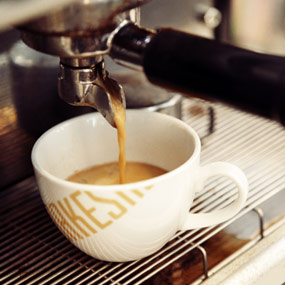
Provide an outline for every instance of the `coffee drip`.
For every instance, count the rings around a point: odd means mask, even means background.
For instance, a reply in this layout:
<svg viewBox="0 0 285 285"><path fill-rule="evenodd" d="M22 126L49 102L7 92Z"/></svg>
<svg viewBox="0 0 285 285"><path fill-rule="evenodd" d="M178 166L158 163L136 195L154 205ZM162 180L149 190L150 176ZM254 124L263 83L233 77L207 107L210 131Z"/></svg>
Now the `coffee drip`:
<svg viewBox="0 0 285 285"><path fill-rule="evenodd" d="M125 108L126 105L124 92L122 86L116 81L109 77L108 73L105 69L105 65L102 57L96 58L98 62L93 66L89 68L83 67L72 67L62 63L61 66L61 71L59 77L59 96L66 102L72 105L79 106L89 106L98 110L113 127L117 127L114 120L114 109L113 111L114 102L117 102L116 105L120 104Z"/></svg>

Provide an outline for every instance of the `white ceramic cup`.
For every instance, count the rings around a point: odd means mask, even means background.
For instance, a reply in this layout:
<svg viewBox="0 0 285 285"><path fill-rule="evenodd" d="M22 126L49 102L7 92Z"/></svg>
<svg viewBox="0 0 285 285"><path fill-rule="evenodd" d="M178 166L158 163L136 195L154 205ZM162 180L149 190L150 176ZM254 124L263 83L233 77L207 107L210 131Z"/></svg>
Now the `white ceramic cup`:
<svg viewBox="0 0 285 285"><path fill-rule="evenodd" d="M59 229L73 244L86 253L98 259L109 261L128 261L142 258L155 252L168 242L176 232L197 228L211 226L225 221L231 218L245 205L248 189L247 180L243 172L237 167L231 164L222 162L213 163L200 167L200 140L195 131L185 123L167 115L143 111L135 111L127 110L126 131L127 135L126 148L127 161L143 162L155 165L168 170L166 174L147 180L129 184L104 186L79 184L64 180L76 171L93 165L116 161L118 160L118 150L116 129L112 128L99 113L93 113L71 119L52 128L40 137L34 146L32 153L32 160L42 199L51 217ZM235 201L225 208L208 213L193 213L189 212L196 192L202 189L207 178L215 175L228 177L236 184L238 195Z"/></svg>

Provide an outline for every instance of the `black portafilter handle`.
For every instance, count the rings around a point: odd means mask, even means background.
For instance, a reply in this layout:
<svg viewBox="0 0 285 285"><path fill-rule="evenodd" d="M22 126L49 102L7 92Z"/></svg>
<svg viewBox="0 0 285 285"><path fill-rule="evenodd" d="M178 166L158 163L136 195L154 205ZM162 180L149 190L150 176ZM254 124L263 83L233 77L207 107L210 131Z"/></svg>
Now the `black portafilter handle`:
<svg viewBox="0 0 285 285"><path fill-rule="evenodd" d="M145 74L152 83L181 92L186 96L192 96L215 102L221 102L236 108L278 121L285 127L285 57L261 54L229 45L213 40L170 29L162 29L155 32L144 29L132 24L126 24L113 38L110 56L115 59L125 64L138 66L142 67Z"/></svg>

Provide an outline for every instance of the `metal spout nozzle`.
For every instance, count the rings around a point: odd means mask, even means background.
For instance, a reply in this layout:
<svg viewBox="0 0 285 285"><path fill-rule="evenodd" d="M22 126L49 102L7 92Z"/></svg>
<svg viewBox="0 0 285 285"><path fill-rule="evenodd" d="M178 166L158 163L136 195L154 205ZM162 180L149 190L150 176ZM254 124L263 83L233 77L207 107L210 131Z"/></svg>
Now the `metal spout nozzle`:
<svg viewBox="0 0 285 285"><path fill-rule="evenodd" d="M113 100L119 101L123 104L124 108L126 107L125 96L122 86L108 76L108 72L104 69L104 61L103 60L90 67L76 67L63 64L60 64L60 72L58 88L59 90L59 96L66 102L72 105L79 106L90 106L98 110L113 127L116 127L114 120Z"/></svg>

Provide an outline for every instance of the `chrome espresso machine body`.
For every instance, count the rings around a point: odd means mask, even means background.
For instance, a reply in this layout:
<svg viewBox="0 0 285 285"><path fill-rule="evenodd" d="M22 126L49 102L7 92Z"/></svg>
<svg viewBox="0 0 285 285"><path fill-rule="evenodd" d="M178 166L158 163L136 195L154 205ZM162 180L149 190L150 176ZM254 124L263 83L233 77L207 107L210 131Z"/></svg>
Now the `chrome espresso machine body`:
<svg viewBox="0 0 285 285"><path fill-rule="evenodd" d="M88 1L82 0L20 1L0 2L0 146L1 202L0 283L7 284L142 284L223 284L250 284L274 276L278 285L285 281L277 275L284 270L285 217L284 206L284 169L285 79L285 0L265 0L261 6L259 0L120 0ZM244 170L249 179L250 191L247 206L237 217L219 226L177 235L163 250L149 258L132 263L112 264L97 261L80 252L65 240L52 224L40 200L30 161L30 151L36 139L50 127L71 117L97 110L114 126L111 96L116 96L129 108L146 107L153 111L160 105L164 113L170 102L179 108L173 112L196 129L202 140L202 164L216 158L234 163ZM197 212L222 207L233 199L232 190L226 181L218 181L217 188L211 179L194 202L193 211ZM138 94L152 93L157 94L152 102L155 106L137 98ZM135 87L142 82L148 86L140 92Z"/></svg>
<svg viewBox="0 0 285 285"><path fill-rule="evenodd" d="M29 46L39 51L60 57L59 94L62 99L71 104L92 106L99 110L108 121L113 125L113 113L110 102L111 92L124 101L123 91L117 83L109 77L104 67L103 55L108 55L121 64L141 69L152 83L188 94L210 100L223 102L246 111L252 112L268 118L276 120L285 125L285 58L257 53L185 33L176 30L163 28L157 30L145 29L138 24L139 12L133 9L133 18L128 11L141 5L146 1L116 1L106 0L104 1L76 1L70 5L20 27L22 40Z"/></svg>

